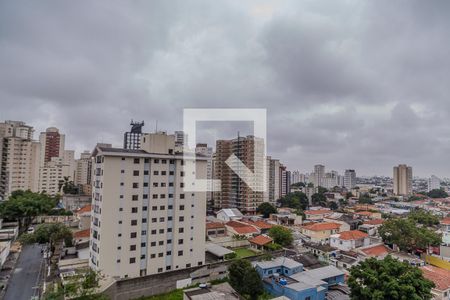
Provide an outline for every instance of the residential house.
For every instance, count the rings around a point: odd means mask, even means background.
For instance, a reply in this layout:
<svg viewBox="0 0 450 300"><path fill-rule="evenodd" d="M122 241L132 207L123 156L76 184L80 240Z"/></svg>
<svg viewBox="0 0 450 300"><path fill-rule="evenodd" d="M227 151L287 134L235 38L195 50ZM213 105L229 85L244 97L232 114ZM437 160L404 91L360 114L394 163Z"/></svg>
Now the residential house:
<svg viewBox="0 0 450 300"><path fill-rule="evenodd" d="M253 226L243 222L234 221L230 221L226 223L225 222L225 226L229 235L231 236L236 235L244 235L248 237L252 237L253 235L260 234L260 232L257 228Z"/></svg>
<svg viewBox="0 0 450 300"><path fill-rule="evenodd" d="M258 250L262 250L268 245L273 243L273 239L268 236L264 235L259 235L250 239L249 240L251 247Z"/></svg>
<svg viewBox="0 0 450 300"><path fill-rule="evenodd" d="M450 299L450 271L430 265L428 265L420 268L422 271L424 277L434 282L435 286L432 290L433 299L440 300L446 300Z"/></svg>
<svg viewBox="0 0 450 300"><path fill-rule="evenodd" d="M334 212L329 209L324 208L322 209L306 210L304 211L305 215L305 219L310 220L322 220L333 213Z"/></svg>
<svg viewBox="0 0 450 300"><path fill-rule="evenodd" d="M309 238L311 242L320 243L328 243L331 235L338 233L340 230L341 224L335 223L315 223L301 227L301 233Z"/></svg>
<svg viewBox="0 0 450 300"><path fill-rule="evenodd" d="M330 246L334 247L340 250L347 251L353 250L353 249L370 245L370 241L369 236L367 233L362 232L358 230L354 230L350 231L346 231L335 234L330 236Z"/></svg>
<svg viewBox="0 0 450 300"><path fill-rule="evenodd" d="M227 236L226 232L226 228L224 224L220 222L207 222L206 225L206 235L208 238L212 238L221 237Z"/></svg>
<svg viewBox="0 0 450 300"><path fill-rule="evenodd" d="M357 252L363 255L363 257L367 258L374 257L378 259L383 259L393 251L383 244L375 244L377 245L372 245L365 247L364 247L357 249Z"/></svg>
<svg viewBox="0 0 450 300"><path fill-rule="evenodd" d="M378 234L378 228L383 224L384 220L382 219L375 219L371 220L366 220L363 224L358 227L358 231L359 230L366 233L370 236L374 236Z"/></svg>
<svg viewBox="0 0 450 300"><path fill-rule="evenodd" d="M84 230L82 229L86 229L90 228L91 222L91 217L92 205L90 204L85 206L84 206L75 212L75 216L79 223L78 228Z"/></svg>
<svg viewBox="0 0 450 300"><path fill-rule="evenodd" d="M248 224L256 228L263 234L267 234L269 230L273 227L273 225L261 220L258 220L254 221L250 219L249 220L241 221Z"/></svg>
<svg viewBox="0 0 450 300"><path fill-rule="evenodd" d="M243 215L238 209L234 208L228 208L224 209L219 210L216 215L217 219L218 219L225 222L232 221L240 220L244 217Z"/></svg>

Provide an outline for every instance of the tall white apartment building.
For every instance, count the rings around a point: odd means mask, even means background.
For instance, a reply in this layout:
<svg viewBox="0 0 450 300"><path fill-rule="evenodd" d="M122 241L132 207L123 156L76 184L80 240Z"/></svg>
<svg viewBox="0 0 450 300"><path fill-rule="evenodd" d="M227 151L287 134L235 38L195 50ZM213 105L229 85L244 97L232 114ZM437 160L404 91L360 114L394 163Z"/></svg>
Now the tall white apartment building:
<svg viewBox="0 0 450 300"><path fill-rule="evenodd" d="M23 122L17 121L7 121L0 124L0 200L5 199L13 192L17 190L29 190L37 192L38 188L39 167L40 147L38 142L33 141L33 127L27 125Z"/></svg>
<svg viewBox="0 0 450 300"><path fill-rule="evenodd" d="M293 184L301 182L300 177L300 172L298 170L291 172L291 184Z"/></svg>
<svg viewBox="0 0 450 300"><path fill-rule="evenodd" d="M162 133L142 135L140 150L129 150L97 146L93 154L94 159L93 166L93 212L91 228L90 266L104 274L121 278L142 276L201 265L205 264L205 238L206 192L192 192L185 189L183 164L196 162L195 177L204 180L207 175L207 162L206 158L191 156L189 161L183 161L183 154L175 151L175 136Z"/></svg>
<svg viewBox="0 0 450 300"><path fill-rule="evenodd" d="M355 170L351 169L346 169L344 175L344 187L349 190L353 189L356 185L356 174Z"/></svg>
<svg viewBox="0 0 450 300"><path fill-rule="evenodd" d="M441 179L434 175L432 175L428 180L427 188L429 192L436 189L440 189L441 187Z"/></svg>
<svg viewBox="0 0 450 300"><path fill-rule="evenodd" d="M314 186L316 187L320 187L318 186L324 187L325 170L325 166L323 165L315 165L314 168Z"/></svg>
<svg viewBox="0 0 450 300"><path fill-rule="evenodd" d="M395 195L408 195L412 194L412 179L413 175L412 171L412 167L408 166L404 164L400 164L400 165L394 167L393 170L393 191Z"/></svg>
<svg viewBox="0 0 450 300"><path fill-rule="evenodd" d="M84 152L80 154L80 158L76 161L76 174L74 183L77 185L91 185L92 165L91 152L89 151L84 151Z"/></svg>
<svg viewBox="0 0 450 300"><path fill-rule="evenodd" d="M207 174L206 178L209 180L208 184L208 188L209 190L206 195L207 204L207 208L210 210L214 209L213 208L212 197L213 184L212 186L213 172L213 151L212 147L208 147L207 144L202 143L198 143L200 144L197 144L195 149L195 153L204 157L207 159Z"/></svg>

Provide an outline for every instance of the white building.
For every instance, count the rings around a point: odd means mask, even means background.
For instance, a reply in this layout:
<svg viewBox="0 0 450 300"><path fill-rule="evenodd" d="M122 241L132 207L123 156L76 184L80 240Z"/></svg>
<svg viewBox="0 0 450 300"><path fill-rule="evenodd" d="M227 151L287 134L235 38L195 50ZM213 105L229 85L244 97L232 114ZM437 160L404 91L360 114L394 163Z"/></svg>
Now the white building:
<svg viewBox="0 0 450 300"><path fill-rule="evenodd" d="M429 193L431 190L440 189L441 187L441 181L437 176L433 175L428 179L428 181L427 188Z"/></svg>
<svg viewBox="0 0 450 300"><path fill-rule="evenodd" d="M353 230L349 231L344 231L330 236L330 246L331 246L343 251L349 251L358 248L368 246L370 245L370 239L367 233L362 232L358 230Z"/></svg>
<svg viewBox="0 0 450 300"><path fill-rule="evenodd" d="M320 187L318 186L324 187L325 170L325 166L323 165L315 165L314 168L314 180L313 182L315 187Z"/></svg>
<svg viewBox="0 0 450 300"><path fill-rule="evenodd" d="M353 189L356 185L356 174L355 170L351 169L346 169L344 175L344 187L349 190Z"/></svg>
<svg viewBox="0 0 450 300"><path fill-rule="evenodd" d="M141 150L128 150L112 148L97 147L93 154L94 159L93 196L93 215L91 229L90 266L104 274L121 278L142 276L201 265L205 264L205 235L206 193L186 191L184 184L184 164L192 163L195 158L191 156L186 162L181 154L174 152L175 136L162 133L144 134L141 141ZM207 160L196 157L195 178L206 179Z"/></svg>
<svg viewBox="0 0 450 300"><path fill-rule="evenodd" d="M212 147L208 147L207 144L197 144L195 149L195 153L200 155L207 159L207 168L206 172L208 181L209 180L208 184L208 188L209 190L206 195L207 203L209 208L212 208L213 205L212 200L212 193L213 187L212 183L213 175L213 151Z"/></svg>
<svg viewBox="0 0 450 300"><path fill-rule="evenodd" d="M403 196L412 194L412 180L413 176L412 167L408 166L404 164L400 164L400 165L394 167L393 170L393 178L394 194L397 195L403 195Z"/></svg>

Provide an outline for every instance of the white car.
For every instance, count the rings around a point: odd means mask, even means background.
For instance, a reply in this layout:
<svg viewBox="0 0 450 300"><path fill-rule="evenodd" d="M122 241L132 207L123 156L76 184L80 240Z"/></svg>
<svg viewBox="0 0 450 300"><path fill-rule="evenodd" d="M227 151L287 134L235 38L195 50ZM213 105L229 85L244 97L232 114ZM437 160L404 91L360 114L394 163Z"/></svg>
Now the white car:
<svg viewBox="0 0 450 300"><path fill-rule="evenodd" d="M27 233L31 234L34 233L35 230L33 226L32 226L28 228Z"/></svg>

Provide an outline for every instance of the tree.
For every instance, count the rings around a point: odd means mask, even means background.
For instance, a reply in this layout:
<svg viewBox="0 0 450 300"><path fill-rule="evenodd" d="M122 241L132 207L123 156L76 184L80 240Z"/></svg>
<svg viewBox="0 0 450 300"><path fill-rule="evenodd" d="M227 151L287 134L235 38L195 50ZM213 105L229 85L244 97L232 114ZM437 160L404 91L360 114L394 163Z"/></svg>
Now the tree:
<svg viewBox="0 0 450 300"><path fill-rule="evenodd" d="M8 199L0 204L0 213L1 217L10 220L17 220L21 229L27 228L31 223L34 217L39 215L46 214L56 205L57 200L54 198L44 193L34 193L29 190L26 191L20 190L12 193Z"/></svg>
<svg viewBox="0 0 450 300"><path fill-rule="evenodd" d="M415 209L410 212L408 216L409 219L413 220L418 223L426 226L430 226L437 225L440 223L438 217L434 215L430 212L426 211L423 209Z"/></svg>
<svg viewBox="0 0 450 300"><path fill-rule="evenodd" d="M20 241L24 244L28 244L41 243L39 244L49 243L49 248L54 252L54 245L59 242L64 241L66 245L71 246L72 244L73 236L72 232L68 227L61 223L46 223L38 225L34 233L28 234L24 234L20 237Z"/></svg>
<svg viewBox="0 0 450 300"><path fill-rule="evenodd" d="M296 188L295 187L299 188L300 187L304 187L306 186L304 182L298 182L291 185L291 187L292 187Z"/></svg>
<svg viewBox="0 0 450 300"><path fill-rule="evenodd" d="M353 197L353 196L352 192L347 192L345 197L346 199L347 200L352 197Z"/></svg>
<svg viewBox="0 0 450 300"><path fill-rule="evenodd" d="M79 187L74 184L74 182L69 180L71 178L67 176L65 176L64 175L63 180L60 180L58 186L60 192L62 188L62 190L64 194L79 194Z"/></svg>
<svg viewBox="0 0 450 300"><path fill-rule="evenodd" d="M326 196L322 193L316 193L312 195L311 198L313 205L317 206L321 206L325 207L327 204L327 200Z"/></svg>
<svg viewBox="0 0 450 300"><path fill-rule="evenodd" d="M379 229L379 233L385 243L392 244L396 244L402 251L411 251L417 248L428 250L428 246L436 246L440 244L441 240L441 235L424 227L417 227L417 223L411 219L387 219Z"/></svg>
<svg viewBox="0 0 450 300"><path fill-rule="evenodd" d="M332 210L337 210L339 208L336 202L332 201L331 203L330 201L329 208Z"/></svg>
<svg viewBox="0 0 450 300"><path fill-rule="evenodd" d="M236 291L242 295L247 295L250 299L254 300L258 299L259 294L260 296L264 291L261 278L257 272L253 267L249 261L240 259L233 262L228 269L229 273L229 280L231 285Z"/></svg>
<svg viewBox="0 0 450 300"><path fill-rule="evenodd" d="M273 239L275 243L284 246L288 246L292 244L293 240L292 232L288 229L282 226L276 225L278 226L273 226L269 231L269 236Z"/></svg>
<svg viewBox="0 0 450 300"><path fill-rule="evenodd" d="M301 192L293 192L295 193L290 193L283 197L278 200L282 207L286 207L295 209L299 209L306 210L309 204L308 198L305 193Z"/></svg>
<svg viewBox="0 0 450 300"><path fill-rule="evenodd" d="M421 271L417 268L410 265L406 262L401 262L389 256L380 261L375 258L366 259L350 269L350 275L348 280L348 284L351 290L351 299L357 300L361 299L374 300L378 300L389 299L394 300L399 299L424 300L432 299L431 289L434 287L434 283L424 278Z"/></svg>
<svg viewBox="0 0 450 300"><path fill-rule="evenodd" d="M363 204L373 204L372 196L371 198L370 195L366 193L363 194L361 194L358 200L358 203Z"/></svg>
<svg viewBox="0 0 450 300"><path fill-rule="evenodd" d="M263 214L264 219L265 218L268 218L270 215L271 214L277 213L277 209L274 206L267 202L263 202L263 203L259 205L256 211L259 213Z"/></svg>
<svg viewBox="0 0 450 300"><path fill-rule="evenodd" d="M449 195L444 190L440 189L434 189L427 193L428 197L433 198L447 198Z"/></svg>

